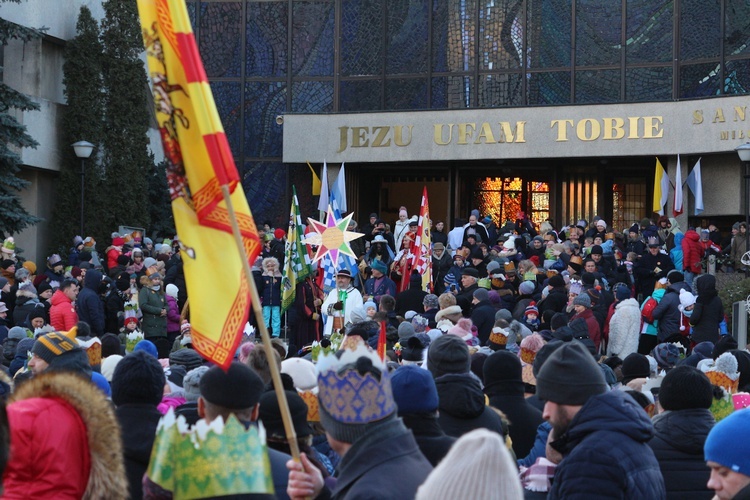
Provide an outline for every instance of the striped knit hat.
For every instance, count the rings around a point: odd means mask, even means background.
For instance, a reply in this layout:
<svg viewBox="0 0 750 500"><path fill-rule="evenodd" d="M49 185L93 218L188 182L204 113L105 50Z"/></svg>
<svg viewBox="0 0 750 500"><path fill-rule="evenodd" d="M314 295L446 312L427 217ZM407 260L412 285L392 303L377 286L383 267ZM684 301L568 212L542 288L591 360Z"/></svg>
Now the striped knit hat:
<svg viewBox="0 0 750 500"><path fill-rule="evenodd" d="M70 332L53 332L40 336L34 344L32 349L32 353L46 362L51 363L54 358L66 352L74 350L78 347L75 337L77 331L74 327Z"/></svg>

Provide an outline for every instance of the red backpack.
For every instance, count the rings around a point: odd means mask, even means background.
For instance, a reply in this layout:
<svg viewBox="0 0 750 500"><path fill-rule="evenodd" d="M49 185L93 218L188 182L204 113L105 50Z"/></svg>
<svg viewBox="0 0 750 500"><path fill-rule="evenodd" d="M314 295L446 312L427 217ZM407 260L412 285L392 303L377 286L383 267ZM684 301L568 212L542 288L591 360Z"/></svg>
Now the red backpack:
<svg viewBox="0 0 750 500"><path fill-rule="evenodd" d="M658 301L652 297L649 297L644 304L641 310L642 316L645 321L649 323L654 323L653 312L658 304Z"/></svg>

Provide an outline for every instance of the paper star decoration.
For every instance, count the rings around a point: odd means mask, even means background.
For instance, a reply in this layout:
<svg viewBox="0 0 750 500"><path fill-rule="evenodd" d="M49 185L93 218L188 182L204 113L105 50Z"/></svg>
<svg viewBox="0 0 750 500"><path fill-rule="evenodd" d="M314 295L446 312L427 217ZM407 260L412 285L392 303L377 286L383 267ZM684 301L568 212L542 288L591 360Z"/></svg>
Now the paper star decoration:
<svg viewBox="0 0 750 500"><path fill-rule="evenodd" d="M313 261L316 262L329 255L334 263L338 262L339 252L352 257L356 257L349 244L350 241L364 236L363 234L349 231L347 229L353 213L342 219L336 220L330 205L329 204L325 224L310 218L308 220L315 232L310 234L305 238L304 243L308 245L313 245L318 247L316 254Z"/></svg>

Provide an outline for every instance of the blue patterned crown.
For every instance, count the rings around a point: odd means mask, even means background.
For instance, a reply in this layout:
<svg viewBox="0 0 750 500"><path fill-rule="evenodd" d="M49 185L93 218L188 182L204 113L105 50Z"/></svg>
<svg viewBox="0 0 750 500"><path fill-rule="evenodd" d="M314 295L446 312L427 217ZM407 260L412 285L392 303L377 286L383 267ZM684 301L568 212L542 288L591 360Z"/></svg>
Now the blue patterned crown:
<svg viewBox="0 0 750 500"><path fill-rule="evenodd" d="M381 420L394 413L396 409L389 375L385 365L374 352L363 345L359 345L356 349L342 351L338 356L333 354L322 356L318 363L319 374L318 381L320 406L337 422L348 424L365 424Z"/></svg>

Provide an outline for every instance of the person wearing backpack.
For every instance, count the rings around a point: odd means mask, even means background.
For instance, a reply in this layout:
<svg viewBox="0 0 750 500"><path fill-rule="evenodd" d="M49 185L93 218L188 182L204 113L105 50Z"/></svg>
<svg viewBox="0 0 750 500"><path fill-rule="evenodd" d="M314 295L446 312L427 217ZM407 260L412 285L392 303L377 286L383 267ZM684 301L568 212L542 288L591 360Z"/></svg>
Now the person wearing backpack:
<svg viewBox="0 0 750 500"><path fill-rule="evenodd" d="M16 348L19 341L28 338L26 329L19 326L11 328L8 332L8 336L3 340L2 345L3 355L2 364L7 367L9 367L16 354Z"/></svg>
<svg viewBox="0 0 750 500"><path fill-rule="evenodd" d="M661 301L666 291L667 279L662 278L656 282L655 287L651 295L646 299L641 307L642 324L641 333L639 340L638 353L645 355L649 354L658 343L658 320L654 318L653 313L656 308Z"/></svg>

